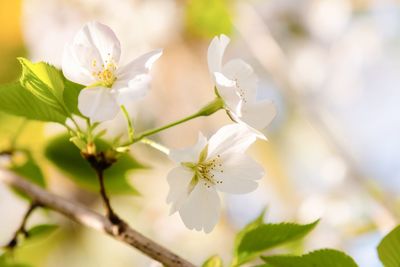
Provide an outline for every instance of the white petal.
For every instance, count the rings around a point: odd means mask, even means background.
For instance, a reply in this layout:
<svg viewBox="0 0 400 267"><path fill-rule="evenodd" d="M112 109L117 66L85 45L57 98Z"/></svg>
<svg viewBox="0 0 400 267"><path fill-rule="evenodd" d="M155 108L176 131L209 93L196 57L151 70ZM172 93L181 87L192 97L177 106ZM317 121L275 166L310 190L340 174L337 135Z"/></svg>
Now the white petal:
<svg viewBox="0 0 400 267"><path fill-rule="evenodd" d="M86 86L94 83L95 79L92 75L91 64L90 66L92 60L99 60L95 54L94 54L93 50L87 49L86 53L82 53L80 52L86 48L79 46L68 44L64 48L62 63L62 69L64 76L68 79L72 81ZM84 57L78 57L81 53Z"/></svg>
<svg viewBox="0 0 400 267"><path fill-rule="evenodd" d="M129 80L133 79L139 74L147 73L151 68L154 62L158 60L163 53L161 49L159 49L147 53L137 58L126 65L125 66L118 69L116 75L118 80L120 81L124 81L128 82Z"/></svg>
<svg viewBox="0 0 400 267"><path fill-rule="evenodd" d="M112 88L116 91L117 102L121 105L126 105L132 102L140 99L144 97L147 93L149 89L151 78L151 76L147 74L140 74L128 81L127 85L123 80L122 82L117 80L114 84Z"/></svg>
<svg viewBox="0 0 400 267"><path fill-rule="evenodd" d="M78 102L78 107L81 113L87 117L88 117L94 122L99 122L113 119L119 111L119 107L110 89L101 87L95 87L82 90L79 95Z"/></svg>
<svg viewBox="0 0 400 267"><path fill-rule="evenodd" d="M227 77L223 74L219 72L214 72L213 74L216 82L216 86L219 87L219 86L224 87L234 87L236 86L236 82Z"/></svg>
<svg viewBox="0 0 400 267"><path fill-rule="evenodd" d="M201 152L205 147L207 144L207 140L205 136L201 133L199 133L198 140L196 144L192 147L186 148L185 149L171 150L169 157L174 161L179 163L182 162L188 162L197 163Z"/></svg>
<svg viewBox="0 0 400 267"><path fill-rule="evenodd" d="M74 40L74 44L83 44L89 47L94 47L97 49L100 56L103 64L107 64L111 59L115 63L119 62L121 52L120 43L118 39L112 29L105 25L98 22L90 22L83 26L83 28L79 31Z"/></svg>
<svg viewBox="0 0 400 267"><path fill-rule="evenodd" d="M114 63L118 63L120 56L120 43L111 29L105 25L95 22L91 22L82 27L75 36L73 42L67 45L64 49L62 67L64 75L69 79L75 82L85 85L93 84L96 80L91 73L95 72L102 71L102 64L106 65L111 59Z"/></svg>
<svg viewBox="0 0 400 267"><path fill-rule="evenodd" d="M219 191L232 194L245 194L249 193L253 191L258 187L258 183L252 180L239 179L231 178L233 179L222 180L222 183L220 183L216 185Z"/></svg>
<svg viewBox="0 0 400 267"><path fill-rule="evenodd" d="M222 35L214 37L210 44L208 48L208 52L207 56L208 62L208 66L210 73L219 72L221 71L222 65L222 61L225 50L230 41L229 37L226 37L228 36L222 34Z"/></svg>
<svg viewBox="0 0 400 267"><path fill-rule="evenodd" d="M228 108L230 110L236 111L238 108L241 100L237 92L236 87L236 82L232 80L231 80L221 73L215 71L214 76L214 77L218 93L221 97Z"/></svg>
<svg viewBox="0 0 400 267"><path fill-rule="evenodd" d="M217 155L221 155L228 153L243 153L256 139L256 135L245 126L239 123L227 125L218 130L210 139L208 143L208 149L209 159L216 157Z"/></svg>
<svg viewBox="0 0 400 267"><path fill-rule="evenodd" d="M269 100L260 101L243 105L241 113L243 114L240 119L251 127L256 129L261 130L267 127L275 117L277 112L276 113L276 108L273 102Z"/></svg>
<svg viewBox="0 0 400 267"><path fill-rule="evenodd" d="M169 172L167 179L169 186L169 192L167 198L167 203L172 203L170 214L176 212L181 206L187 198L189 194L189 184L194 174L189 169L182 167L176 167Z"/></svg>
<svg viewBox="0 0 400 267"><path fill-rule="evenodd" d="M204 230L207 233L211 232L215 226L218 220L220 209L220 202L219 197L214 187L206 188L202 183L198 183L189 196L185 203L181 207L179 211L182 220L188 229L194 229L198 231Z"/></svg>
<svg viewBox="0 0 400 267"><path fill-rule="evenodd" d="M241 194L248 193L255 190L258 185L254 180L260 179L264 176L264 171L262 167L250 157L246 155L242 154L232 154L227 157L223 157L221 160L222 164L222 169L213 173L218 181L222 181L216 185L219 190L228 193L237 194Z"/></svg>
<svg viewBox="0 0 400 267"><path fill-rule="evenodd" d="M223 66L223 70L222 71L225 76L232 80L236 81L236 86L238 94L241 94L241 98L246 102L251 102L255 101L256 97L257 87L257 83L258 79L254 72L252 67L241 59L233 59Z"/></svg>
<svg viewBox="0 0 400 267"><path fill-rule="evenodd" d="M224 65L222 70L223 74L231 79L244 79L253 75L254 71L252 67L242 59L233 59L229 61Z"/></svg>

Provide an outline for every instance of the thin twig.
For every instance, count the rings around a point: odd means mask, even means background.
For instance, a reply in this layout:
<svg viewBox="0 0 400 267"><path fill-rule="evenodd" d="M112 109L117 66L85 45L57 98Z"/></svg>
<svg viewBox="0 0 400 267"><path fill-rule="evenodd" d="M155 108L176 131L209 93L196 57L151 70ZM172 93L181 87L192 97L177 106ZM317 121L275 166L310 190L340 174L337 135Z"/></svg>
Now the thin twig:
<svg viewBox="0 0 400 267"><path fill-rule="evenodd" d="M112 207L108 196L106 192L104 181L104 171L100 169L96 169L97 176L99 181L100 189L100 194L102 198L106 211L106 216L114 223L118 223L121 221L114 211Z"/></svg>
<svg viewBox="0 0 400 267"><path fill-rule="evenodd" d="M25 213L21 222L20 226L15 233L13 237L6 246L6 248L12 249L16 247L18 244L18 238L20 234L24 235L24 237L28 237L28 233L26 229L26 225L29 218L35 209L39 207L41 205L35 201L34 201L30 203L30 204L27 211Z"/></svg>
<svg viewBox="0 0 400 267"><path fill-rule="evenodd" d="M23 192L31 198L36 200L39 204L62 214L71 219L85 226L107 234L115 239L120 241L137 249L157 261L169 267L195 267L195 265L175 254L166 248L162 246L133 229L126 223L122 221L117 224L113 223L110 219L99 214L89 209L83 205L72 200L68 200L47 191L31 183L9 171L5 170L0 170L0 180L13 187Z"/></svg>

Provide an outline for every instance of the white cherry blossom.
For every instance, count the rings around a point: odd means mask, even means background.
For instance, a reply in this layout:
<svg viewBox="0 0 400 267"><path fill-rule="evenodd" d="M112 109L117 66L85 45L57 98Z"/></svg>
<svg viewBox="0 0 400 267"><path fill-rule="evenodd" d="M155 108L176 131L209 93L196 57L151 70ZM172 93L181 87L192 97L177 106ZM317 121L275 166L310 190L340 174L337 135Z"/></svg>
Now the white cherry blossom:
<svg viewBox="0 0 400 267"><path fill-rule="evenodd" d="M256 180L262 178L264 172L261 166L244 153L247 149L256 139L256 134L241 124L232 124L223 127L212 136L208 142L204 136L200 134L197 144L190 148L181 150L172 151L169 156L180 165L171 170L168 175L167 179L170 188L167 198L167 203L171 203L171 214L178 211L182 220L187 228L199 231L203 230L207 233L213 229L218 220L220 208L220 200L217 191L235 194L241 194L248 193L256 189L258 185Z"/></svg>
<svg viewBox="0 0 400 267"><path fill-rule="evenodd" d="M228 61L224 66L222 62L225 50L230 41L228 37L224 35L217 36L219 37L214 37L209 46L208 51L208 64L209 70L214 80L218 93L225 103L225 107L228 113L233 120L240 123L244 123L247 125L262 138L266 138L258 131L267 127L276 115L276 110L275 106L271 100L257 100L257 85L258 79L251 66L239 58Z"/></svg>
<svg viewBox="0 0 400 267"><path fill-rule="evenodd" d="M89 118L93 121L104 121L113 119L120 110L120 105L136 100L144 96L148 90L150 79L149 71L152 65L162 54L162 50L155 50L139 57L124 66L119 66L120 56L121 52L120 43L114 32L106 25L96 22L90 22L83 26L75 36L72 42L66 45L63 56L62 65L62 69L65 77L74 82L87 86L86 88L81 91L78 101L78 107L81 113Z"/></svg>

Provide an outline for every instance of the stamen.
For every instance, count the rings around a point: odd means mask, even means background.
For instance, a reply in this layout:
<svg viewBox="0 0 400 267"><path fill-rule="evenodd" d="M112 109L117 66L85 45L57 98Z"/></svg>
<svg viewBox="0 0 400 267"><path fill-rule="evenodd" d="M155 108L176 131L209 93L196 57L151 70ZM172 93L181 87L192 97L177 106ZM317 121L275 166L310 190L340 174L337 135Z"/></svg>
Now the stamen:
<svg viewBox="0 0 400 267"><path fill-rule="evenodd" d="M92 72L92 76L107 87L111 87L115 81L116 79L115 72L117 68L116 64L115 64L113 59L111 58L110 60L106 60L105 63L107 64L102 64L102 69L99 71L94 71ZM94 60L92 62L92 66L96 68L97 62L98 61Z"/></svg>
<svg viewBox="0 0 400 267"><path fill-rule="evenodd" d="M237 90L238 88L238 94L241 100L245 103L247 103L247 101L246 94L244 90L240 85L238 81L238 79L235 79Z"/></svg>
<svg viewBox="0 0 400 267"><path fill-rule="evenodd" d="M222 166L220 162L220 155L217 155L217 157L211 160L204 162L199 163L196 170L198 174L200 179L205 180L204 185L210 188L210 186L223 183L223 181L218 179L213 172L219 171L219 172L223 173Z"/></svg>

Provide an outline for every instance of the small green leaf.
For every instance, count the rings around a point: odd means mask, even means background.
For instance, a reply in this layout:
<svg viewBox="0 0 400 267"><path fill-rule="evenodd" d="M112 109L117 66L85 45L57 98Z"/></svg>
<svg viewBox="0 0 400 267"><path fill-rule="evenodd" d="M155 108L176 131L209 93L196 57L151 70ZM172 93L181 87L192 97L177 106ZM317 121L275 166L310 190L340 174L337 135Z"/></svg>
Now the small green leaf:
<svg viewBox="0 0 400 267"><path fill-rule="evenodd" d="M6 253L4 253L0 255L0 266L3 266L6 262Z"/></svg>
<svg viewBox="0 0 400 267"><path fill-rule="evenodd" d="M27 180L39 186L44 188L46 185L44 176L38 164L37 164L30 151L26 150L22 150L19 152L22 152L24 157L22 162L20 165L18 162L13 164L14 165L10 168L11 170ZM18 195L25 199L31 199L28 197L22 192L16 189L13 190L18 194L16 195Z"/></svg>
<svg viewBox="0 0 400 267"><path fill-rule="evenodd" d="M28 230L28 238L31 239L32 239L45 236L46 235L48 235L52 233L56 230L58 229L58 225L50 224L40 224L42 225L37 225Z"/></svg>
<svg viewBox="0 0 400 267"><path fill-rule="evenodd" d="M14 262L12 255L9 255L11 254L6 252L1 255L0 256L0 267L33 267L30 265L22 263L18 263Z"/></svg>
<svg viewBox="0 0 400 267"><path fill-rule="evenodd" d="M95 171L91 167L87 161L83 159L78 148L69 141L69 137L66 135L60 135L51 140L47 145L45 153L46 157L76 183L80 186L91 191L98 192L99 188L98 182ZM144 168L145 167L128 154L124 154L119 157L117 162L104 172L105 179L105 183L107 191L112 194L139 194L126 180L127 173L132 170ZM109 146L105 141L99 140L95 142L97 149L100 151Z"/></svg>
<svg viewBox="0 0 400 267"><path fill-rule="evenodd" d="M379 257L381 261L385 267L399 267L400 265L400 225L399 225L383 238L377 248Z"/></svg>
<svg viewBox="0 0 400 267"><path fill-rule="evenodd" d="M259 226L263 224L264 222L264 218L266 211L266 209L264 209L259 216L249 223L240 231L236 234L234 245L234 250L237 251L238 251L239 246L242 241L242 240L246 233L250 231L250 230Z"/></svg>
<svg viewBox="0 0 400 267"><path fill-rule="evenodd" d="M44 188L46 184L45 183L45 179L43 174L39 166L36 162L31 153L29 150L20 150L20 152L22 152L25 157L24 161L21 165L16 164L10 169L23 177L39 186Z"/></svg>
<svg viewBox="0 0 400 267"><path fill-rule="evenodd" d="M233 31L232 14L232 8L231 6L232 0L193 0L188 2L186 9L186 27L189 33L202 37L213 37L222 33L229 34Z"/></svg>
<svg viewBox="0 0 400 267"><path fill-rule="evenodd" d="M53 122L64 123L66 119L66 116L58 110L47 104L35 97L32 93L27 90L18 82L16 83L8 84L0 86L0 110L13 115L20 116L24 117L31 120L36 120L48 122Z"/></svg>
<svg viewBox="0 0 400 267"><path fill-rule="evenodd" d="M223 262L221 258L219 256L215 255L213 256L208 259L203 263L202 267L223 267Z"/></svg>
<svg viewBox="0 0 400 267"><path fill-rule="evenodd" d="M278 256L271 256L261 257L266 262L272 267L357 267L357 265L351 257L342 252L336 250L328 249L324 249L311 252L302 256L284 256L286 255Z"/></svg>
<svg viewBox="0 0 400 267"><path fill-rule="evenodd" d="M57 110L62 114L69 116L70 114L65 106L63 97L64 91L64 79L62 74L60 70L49 64L44 62L33 63L28 60L24 58L18 58L22 66L22 75L20 81L23 86L39 99L52 107Z"/></svg>
<svg viewBox="0 0 400 267"><path fill-rule="evenodd" d="M319 221L314 222L306 225L301 225L292 223L270 224L259 224L261 220L256 220L252 224L254 225L246 227L248 231L238 233L242 235L235 247L235 252L233 262L233 266L238 266L255 258L268 249L281 245L285 243L299 239L303 237L311 231L317 225Z"/></svg>

